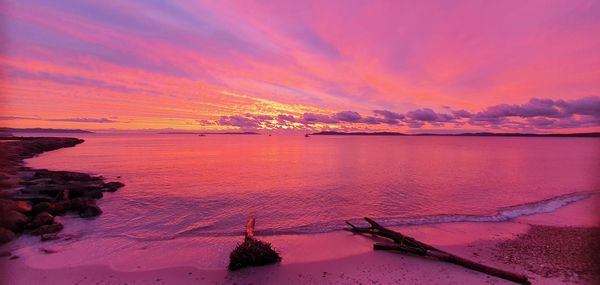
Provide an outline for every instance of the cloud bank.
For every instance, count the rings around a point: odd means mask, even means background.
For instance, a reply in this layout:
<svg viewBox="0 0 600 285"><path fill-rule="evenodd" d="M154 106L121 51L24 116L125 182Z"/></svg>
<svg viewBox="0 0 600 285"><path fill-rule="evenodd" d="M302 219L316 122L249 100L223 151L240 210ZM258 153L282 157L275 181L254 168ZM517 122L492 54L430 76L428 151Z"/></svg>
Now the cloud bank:
<svg viewBox="0 0 600 285"><path fill-rule="evenodd" d="M492 129L533 130L594 127L600 127L600 97L591 96L573 100L558 100L533 98L523 104L500 104L487 107L480 111L474 113L464 110L454 110L448 107L446 112L437 112L430 108L421 108L402 113L386 110L374 110L372 116L364 116L354 111L343 111L332 114L326 114L306 113L296 116L285 114L274 116L255 115L251 114L228 116L223 116L215 121L203 120L204 124L214 124L222 126L238 127L244 129L269 129L286 128L309 129L316 125L331 126L357 126L362 124L369 125L406 126L410 128L421 128L425 126L446 127L461 127L468 125Z"/></svg>

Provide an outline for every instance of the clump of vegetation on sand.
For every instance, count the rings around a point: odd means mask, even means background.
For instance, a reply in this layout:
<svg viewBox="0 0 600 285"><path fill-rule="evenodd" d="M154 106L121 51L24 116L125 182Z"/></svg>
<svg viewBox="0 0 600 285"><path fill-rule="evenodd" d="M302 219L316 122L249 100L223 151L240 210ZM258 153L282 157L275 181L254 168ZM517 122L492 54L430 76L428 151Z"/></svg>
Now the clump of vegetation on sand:
<svg viewBox="0 0 600 285"><path fill-rule="evenodd" d="M230 257L229 270L235 270L250 266L258 266L271 264L282 261L279 253L272 249L271 245L272 244L251 238L246 240L241 244L240 244L231 252Z"/></svg>
<svg viewBox="0 0 600 285"><path fill-rule="evenodd" d="M255 218L251 215L246 226L246 235L243 243L238 245L231 253L230 256L229 270L235 270L250 266L258 266L271 264L282 261L280 255L272 248L270 243L264 242L254 238L254 232Z"/></svg>

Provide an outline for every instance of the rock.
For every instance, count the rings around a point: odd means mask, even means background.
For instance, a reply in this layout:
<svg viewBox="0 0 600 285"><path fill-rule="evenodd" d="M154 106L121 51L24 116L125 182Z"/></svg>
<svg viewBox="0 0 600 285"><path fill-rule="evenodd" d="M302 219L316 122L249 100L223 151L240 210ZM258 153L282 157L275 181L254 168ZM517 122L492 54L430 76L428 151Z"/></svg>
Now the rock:
<svg viewBox="0 0 600 285"><path fill-rule="evenodd" d="M69 199L75 199L73 198L83 197L86 193L86 191L79 189L69 189L68 196Z"/></svg>
<svg viewBox="0 0 600 285"><path fill-rule="evenodd" d="M9 229L13 231L21 231L25 225L26 225L29 220L29 218L23 214L15 210L9 210L11 211L6 211L1 214L0 217L0 227L1 227Z"/></svg>
<svg viewBox="0 0 600 285"><path fill-rule="evenodd" d="M79 197L77 198L62 202L65 208L65 210L70 211L74 211L78 212L84 209L86 205L85 201L83 198Z"/></svg>
<svg viewBox="0 0 600 285"><path fill-rule="evenodd" d="M104 183L100 180L96 181L67 181L69 182L64 185L70 190L80 190L84 192L86 192L96 190L102 190L104 186Z"/></svg>
<svg viewBox="0 0 600 285"><path fill-rule="evenodd" d="M29 224L28 227L31 228L37 228L47 224L51 224L54 219L53 215L47 212L41 212L36 215Z"/></svg>
<svg viewBox="0 0 600 285"><path fill-rule="evenodd" d="M66 212L65 206L61 203L55 203L43 202L37 204L33 206L33 208L32 212L35 213L47 212L53 215L57 215L62 214Z"/></svg>
<svg viewBox="0 0 600 285"><path fill-rule="evenodd" d="M12 199L16 200L29 201L33 203L48 202L52 201L54 199L51 197L46 195L36 194L19 194L13 196Z"/></svg>
<svg viewBox="0 0 600 285"><path fill-rule="evenodd" d="M4 199L0 199L0 212L15 210L22 213L27 213L31 211L32 209L31 203L30 203L26 201L16 201Z"/></svg>
<svg viewBox="0 0 600 285"><path fill-rule="evenodd" d="M30 202L26 201L16 201L16 210L22 213L28 213L32 211L32 206Z"/></svg>
<svg viewBox="0 0 600 285"><path fill-rule="evenodd" d="M87 181L91 181L96 180L98 179L87 174L78 172L58 171L54 173L65 180Z"/></svg>
<svg viewBox="0 0 600 285"><path fill-rule="evenodd" d="M95 199L99 199L103 197L103 194L101 190L92 190L94 191L90 191L84 196Z"/></svg>
<svg viewBox="0 0 600 285"><path fill-rule="evenodd" d="M43 189L38 191L39 194L47 195L51 197L54 197L58 199L62 197L63 197L63 192L65 191L63 186L57 185L58 186L46 187Z"/></svg>
<svg viewBox="0 0 600 285"><path fill-rule="evenodd" d="M84 209L79 213L80 217L84 218L88 218L95 217L101 214L102 212L102 211L98 206L94 205L87 205L85 209Z"/></svg>
<svg viewBox="0 0 600 285"><path fill-rule="evenodd" d="M36 173L35 171L20 171L16 174L20 177L24 179L30 179L34 178L34 177Z"/></svg>
<svg viewBox="0 0 600 285"><path fill-rule="evenodd" d="M15 238L15 234L11 231L5 228L0 228L0 244L3 244L8 242L14 239Z"/></svg>
<svg viewBox="0 0 600 285"><path fill-rule="evenodd" d="M26 181L29 185L38 184L42 184L53 183L53 180L50 178L36 178L38 179L34 179Z"/></svg>
<svg viewBox="0 0 600 285"><path fill-rule="evenodd" d="M50 225L44 225L37 228L28 233L34 235L42 235L52 233L56 233L62 230L64 227L62 223L56 223L56 222Z"/></svg>
<svg viewBox="0 0 600 285"><path fill-rule="evenodd" d="M105 184L105 191L110 192L114 192L118 190L120 188L124 186L124 184L120 182L109 182Z"/></svg>
<svg viewBox="0 0 600 285"><path fill-rule="evenodd" d="M47 202L42 202L33 206L32 210L34 213L47 212L51 211L52 207L51 203Z"/></svg>
<svg viewBox="0 0 600 285"><path fill-rule="evenodd" d="M59 204L63 207L64 211L73 211L78 212L84 209L86 205L86 200L83 198L79 197L74 199L63 201L61 201L57 204Z"/></svg>
<svg viewBox="0 0 600 285"><path fill-rule="evenodd" d="M59 237L57 233L49 233L45 234L42 234L41 236L41 240L42 242L46 241L55 240L59 239Z"/></svg>

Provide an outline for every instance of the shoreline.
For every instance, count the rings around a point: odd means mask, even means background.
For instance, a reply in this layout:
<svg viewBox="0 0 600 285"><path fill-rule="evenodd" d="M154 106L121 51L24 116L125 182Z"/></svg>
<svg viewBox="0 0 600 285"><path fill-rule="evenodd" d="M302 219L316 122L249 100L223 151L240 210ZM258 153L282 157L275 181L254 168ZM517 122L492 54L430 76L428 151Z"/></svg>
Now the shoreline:
<svg viewBox="0 0 600 285"><path fill-rule="evenodd" d="M0 245L11 241L24 234L36 236L40 236L41 241L55 240L64 238L60 233L64 227L61 217L68 213L77 213L79 217L89 219L102 214L102 210L96 205L96 200L102 198L104 192L114 192L125 185L119 182L105 182L103 176L92 176L88 174L79 172L46 170L25 166L25 160L36 156L42 153L68 147L73 147L85 141L81 139L61 137L20 137L9 136L0 138L0 145L4 150L0 157Z"/></svg>
<svg viewBox="0 0 600 285"><path fill-rule="evenodd" d="M278 284L282 283L293 284L423 284L514 284L507 281L439 261L420 257L372 250L373 239L342 231L315 234L261 235L259 230L257 237L272 244L283 256L282 264L243 269L235 272L225 270L228 255L235 245L242 241L242 236L216 237L188 237L156 242L123 241L117 238L88 239L70 230L69 223L74 223L76 215L69 215L65 218L66 226L60 240L43 243L30 236L20 237L24 244L13 252L0 257L0 284L38 284L42 283L61 284L196 284L200 283L221 284ZM517 249L534 245L540 248L551 247L565 238L586 236L589 241L599 240L600 213L596 209L600 202L600 196L596 193L585 199L577 201L554 210L497 222L461 222L389 227L463 257L496 267L526 274L534 284L590 284L597 276L586 263L563 254L558 256L567 258L554 262L545 260L555 252L532 251L523 256ZM571 250L588 250L588 242L575 239L567 240L573 246ZM23 163L21 159L16 170L22 171ZM8 247L2 246L0 254Z"/></svg>
<svg viewBox="0 0 600 285"><path fill-rule="evenodd" d="M233 272L225 270L228 253L235 244L241 242L242 237L218 238L224 244L219 248L209 247L201 249L204 238L144 244L128 256L119 255L120 245L110 242L92 242L103 251L115 251L115 255L100 261L93 261L94 252L87 247L62 251L61 247L48 247L53 253L40 252L41 246L34 246L22 252L24 256L16 259L0 258L0 267L10 284L32 284L50 280L54 284L125 284L234 284L304 284L308 283L329 284L515 284L510 282L440 261L410 255L373 251L371 238L345 232L335 232L322 234L273 236L257 237L273 244L283 257L282 264L248 268ZM578 256L564 255L565 259L555 262L546 259L547 253L534 251L520 256L513 248L534 246L541 248L555 245L556 239L548 239L548 232L530 232L541 225L551 232L562 231L556 237L560 239L570 235L575 238L566 242L577 241L577 233L582 231L594 234L594 239L573 244L574 248L584 251L588 243L599 239L600 214L594 209L600 202L600 195L595 195L590 198L568 205L553 212L518 218L509 222L473 223L455 223L398 227L393 229L463 257L488 265L503 269L526 274L534 284L592 284L600 280L589 264L582 263ZM219 268L199 266L203 259L220 259L224 265ZM586 270L569 272L571 264ZM90 256L82 260L80 256Z"/></svg>

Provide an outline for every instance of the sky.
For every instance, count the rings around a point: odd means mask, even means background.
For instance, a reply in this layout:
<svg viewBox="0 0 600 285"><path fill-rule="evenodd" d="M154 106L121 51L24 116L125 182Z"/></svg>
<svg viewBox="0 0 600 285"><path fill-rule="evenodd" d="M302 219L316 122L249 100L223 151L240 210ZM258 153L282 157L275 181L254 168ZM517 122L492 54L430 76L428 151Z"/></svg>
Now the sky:
<svg viewBox="0 0 600 285"><path fill-rule="evenodd" d="M194 130L257 130L262 132L338 130L345 131L458 132L463 131L528 132L571 132L600 131L600 1L519 1L232 1L168 1L150 0L116 1L56 0L52 1L4 0L0 3L0 127L78 128L92 130L131 130L154 129Z"/></svg>

